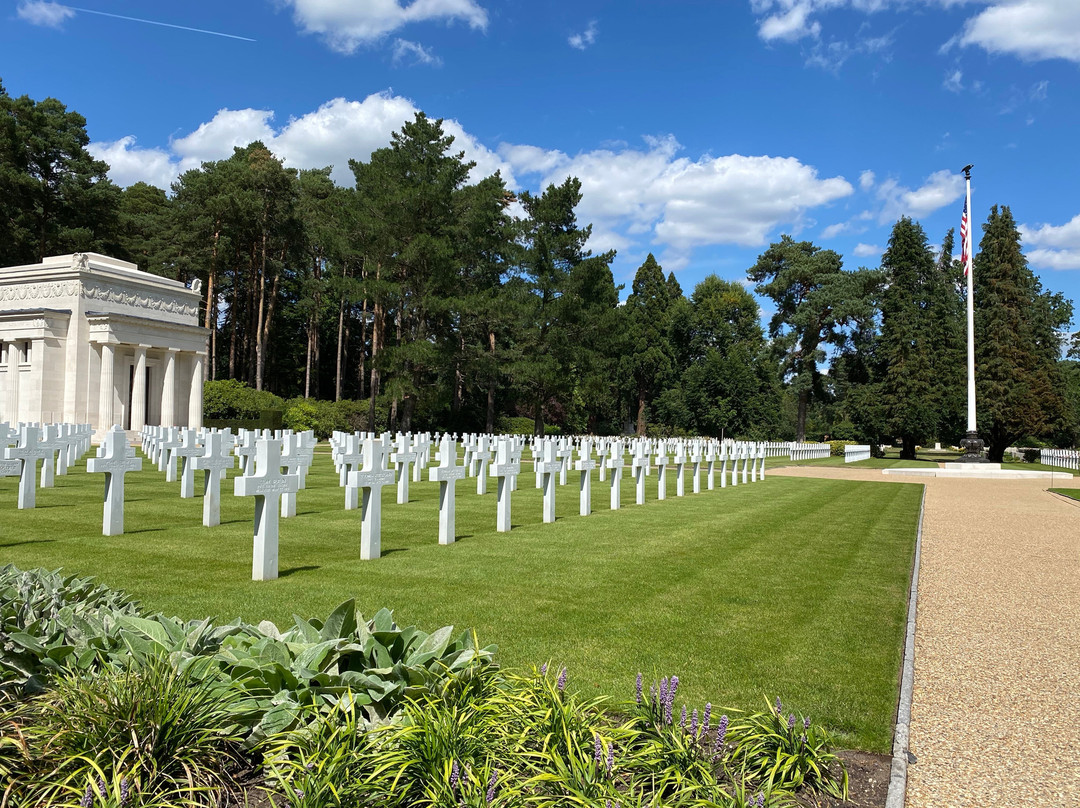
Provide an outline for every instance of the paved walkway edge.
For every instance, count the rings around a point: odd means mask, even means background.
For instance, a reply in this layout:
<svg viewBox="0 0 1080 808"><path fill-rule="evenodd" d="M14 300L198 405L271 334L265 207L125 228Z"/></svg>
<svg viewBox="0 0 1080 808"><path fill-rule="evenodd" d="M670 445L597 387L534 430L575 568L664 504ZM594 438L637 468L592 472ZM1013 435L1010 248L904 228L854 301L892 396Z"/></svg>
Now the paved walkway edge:
<svg viewBox="0 0 1080 808"><path fill-rule="evenodd" d="M923 486L923 492L920 505L915 552L909 597L909 604L906 637L897 720L894 733L893 756L890 779L885 808L905 808L908 766L909 736L913 690L916 615L923 521L927 488Z"/></svg>

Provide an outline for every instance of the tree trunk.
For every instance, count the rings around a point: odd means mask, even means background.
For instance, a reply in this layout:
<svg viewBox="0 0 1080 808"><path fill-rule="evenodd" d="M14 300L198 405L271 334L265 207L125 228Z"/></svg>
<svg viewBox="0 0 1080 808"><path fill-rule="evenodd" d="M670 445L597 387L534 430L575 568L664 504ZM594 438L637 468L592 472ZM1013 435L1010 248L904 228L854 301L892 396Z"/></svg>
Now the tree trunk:
<svg viewBox="0 0 1080 808"><path fill-rule="evenodd" d="M261 241L261 256L259 272L258 301L256 324L255 359L255 389L259 391L263 390L263 377L264 345L262 324L266 305L265 295L266 277L266 228L264 222Z"/></svg>
<svg viewBox="0 0 1080 808"><path fill-rule="evenodd" d="M369 431L375 432L376 400L379 390L379 373L377 365L377 358L381 350L385 316L381 301L375 300L373 306L373 310L371 366L369 396ZM381 268L376 264L376 283L378 283Z"/></svg>
<svg viewBox="0 0 1080 808"><path fill-rule="evenodd" d="M640 438L646 434L646 420L645 416L646 410L646 389L643 384L639 384L637 394L637 406L636 433Z"/></svg>
<svg viewBox="0 0 1080 808"><path fill-rule="evenodd" d="M900 459L907 460L916 460L916 440L914 436L908 435L902 435L902 445Z"/></svg>
<svg viewBox="0 0 1080 808"><path fill-rule="evenodd" d="M806 420L809 397L809 392L804 390L799 392L798 397L797 424L797 429L796 440L799 442L805 442L806 426Z"/></svg>
<svg viewBox="0 0 1080 808"><path fill-rule="evenodd" d="M536 398L534 406L534 435L541 436L544 434L544 424L542 398L538 395Z"/></svg>
<svg viewBox="0 0 1080 808"><path fill-rule="evenodd" d="M361 324L360 347L358 363L358 383L357 398L364 398L365 394L367 381L365 373L366 369L367 323L367 302L366 298L362 301L361 318Z"/></svg>
<svg viewBox="0 0 1080 808"><path fill-rule="evenodd" d="M494 432L496 375L493 371L488 381L487 397L486 420L486 430L489 434ZM493 330L489 330L488 337L490 352L493 358L493 367L495 367L494 358L496 347L496 336Z"/></svg>

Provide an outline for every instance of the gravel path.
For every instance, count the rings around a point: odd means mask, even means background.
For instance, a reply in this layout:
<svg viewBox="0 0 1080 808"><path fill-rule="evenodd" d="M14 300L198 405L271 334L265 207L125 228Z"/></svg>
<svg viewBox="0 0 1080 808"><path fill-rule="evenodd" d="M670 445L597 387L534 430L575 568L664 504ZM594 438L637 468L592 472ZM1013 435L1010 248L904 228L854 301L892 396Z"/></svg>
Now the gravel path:
<svg viewBox="0 0 1080 808"><path fill-rule="evenodd" d="M1022 806L1080 806L1080 503L1047 493L1049 479L1032 481L886 477L877 470L790 467L771 474L918 483L927 485L915 644L915 669L910 748L918 761L908 769L907 806L911 808L1018 808ZM1053 480L1053 487L1080 488L1079 478Z"/></svg>

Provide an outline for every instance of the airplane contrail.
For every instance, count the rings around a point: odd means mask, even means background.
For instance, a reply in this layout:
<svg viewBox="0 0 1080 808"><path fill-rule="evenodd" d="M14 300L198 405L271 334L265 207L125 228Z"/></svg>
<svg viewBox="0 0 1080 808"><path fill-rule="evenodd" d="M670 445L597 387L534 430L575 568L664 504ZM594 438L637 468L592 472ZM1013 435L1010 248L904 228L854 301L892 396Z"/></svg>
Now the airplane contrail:
<svg viewBox="0 0 1080 808"><path fill-rule="evenodd" d="M145 19L71 6L63 6L74 11L124 20L137 22L165 27L192 32L196 32L250 42L258 41L251 38L220 32Z"/></svg>

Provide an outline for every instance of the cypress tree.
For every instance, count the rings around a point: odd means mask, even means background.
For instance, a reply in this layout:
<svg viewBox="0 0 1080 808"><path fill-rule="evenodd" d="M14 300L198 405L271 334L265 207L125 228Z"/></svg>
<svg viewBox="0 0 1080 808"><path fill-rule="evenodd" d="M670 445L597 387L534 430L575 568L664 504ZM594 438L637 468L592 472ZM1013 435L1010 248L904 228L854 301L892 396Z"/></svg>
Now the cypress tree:
<svg viewBox="0 0 1080 808"><path fill-rule="evenodd" d="M1042 292L1041 284L1029 268L1020 243L1020 236L1009 208L995 206L991 209L974 263L976 374L979 431L987 439L989 460L999 462L1007 446L1020 437L1049 435L1063 418L1065 410L1057 370L1060 348L1058 332L1071 318L1071 304L1060 296Z"/></svg>

